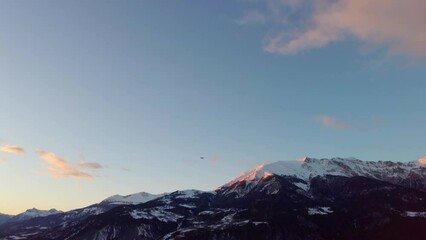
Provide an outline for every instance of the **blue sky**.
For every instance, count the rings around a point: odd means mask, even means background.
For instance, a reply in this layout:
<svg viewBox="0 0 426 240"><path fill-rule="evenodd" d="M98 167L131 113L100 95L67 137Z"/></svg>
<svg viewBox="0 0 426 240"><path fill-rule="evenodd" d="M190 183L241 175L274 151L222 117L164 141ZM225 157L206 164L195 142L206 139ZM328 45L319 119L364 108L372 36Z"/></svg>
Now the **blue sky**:
<svg viewBox="0 0 426 240"><path fill-rule="evenodd" d="M318 7L304 0L239 1L1 1L0 6L0 146L0 187L1 191L0 212L15 213L34 207L45 209L53 207L64 210L86 206L114 194L128 194L143 191L155 193L192 188L211 190L243 171L264 162L296 159L303 156L322 157L355 157L367 160L413 161L426 155L424 145L426 115L425 78L426 37L419 29L426 27L425 20L415 10L424 7L425 2L414 0L405 3L341 0ZM377 14L360 11L357 3L370 4ZM400 16L390 18L392 10L399 9L404 3L408 12L401 11Z"/></svg>

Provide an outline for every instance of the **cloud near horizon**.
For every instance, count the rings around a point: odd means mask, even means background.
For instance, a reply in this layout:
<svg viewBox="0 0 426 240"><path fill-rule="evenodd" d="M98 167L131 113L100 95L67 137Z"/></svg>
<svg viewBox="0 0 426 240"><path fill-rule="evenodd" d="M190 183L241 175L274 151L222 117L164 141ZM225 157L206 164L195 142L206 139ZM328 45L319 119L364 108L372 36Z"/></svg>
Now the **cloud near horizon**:
<svg viewBox="0 0 426 240"><path fill-rule="evenodd" d="M64 159L51 152L47 152L42 150L36 150L37 154L47 163L47 169L50 176L54 178L69 178L88 179L92 179L95 177L94 176L90 174L83 171L79 170L75 167L74 167L70 164Z"/></svg>
<svg viewBox="0 0 426 240"><path fill-rule="evenodd" d="M13 145L9 145L8 144L4 145L0 147L0 151L10 153L17 154L21 154L25 152L25 149L21 147Z"/></svg>
<svg viewBox="0 0 426 240"><path fill-rule="evenodd" d="M320 0L316 1L298 0L267 0L263 2L257 2L256 10L247 11L239 20L238 24L263 23L267 24L271 29L263 47L266 52L284 54L293 54L304 50L324 47L331 43L354 37L363 43L388 47L390 53L407 55L416 58L426 58L426 19L425 15L426 5L425 0L344 0Z"/></svg>
<svg viewBox="0 0 426 240"><path fill-rule="evenodd" d="M330 116L324 115L322 115L317 117L317 121L318 121L323 125L327 127L339 130L342 130L350 128L351 126L350 124L336 119Z"/></svg>

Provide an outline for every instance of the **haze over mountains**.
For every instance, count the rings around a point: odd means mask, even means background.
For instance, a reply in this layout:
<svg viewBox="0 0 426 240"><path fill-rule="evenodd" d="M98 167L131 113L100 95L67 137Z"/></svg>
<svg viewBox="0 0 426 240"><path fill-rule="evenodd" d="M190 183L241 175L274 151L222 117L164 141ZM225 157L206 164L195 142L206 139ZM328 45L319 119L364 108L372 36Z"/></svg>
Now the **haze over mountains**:
<svg viewBox="0 0 426 240"><path fill-rule="evenodd" d="M337 158L325 159L305 158L298 161L284 161L261 165L243 173L212 192L193 190L178 191L156 195L143 192L125 196L116 195L87 207L66 212L61 212L56 210L42 211L34 209L13 217L0 215L0 239L203 239L373 239L402 239L410 234L410 239L426 239L426 233L418 230L426 225L426 167L421 160L403 163L386 161L373 162L360 160L353 158Z"/></svg>

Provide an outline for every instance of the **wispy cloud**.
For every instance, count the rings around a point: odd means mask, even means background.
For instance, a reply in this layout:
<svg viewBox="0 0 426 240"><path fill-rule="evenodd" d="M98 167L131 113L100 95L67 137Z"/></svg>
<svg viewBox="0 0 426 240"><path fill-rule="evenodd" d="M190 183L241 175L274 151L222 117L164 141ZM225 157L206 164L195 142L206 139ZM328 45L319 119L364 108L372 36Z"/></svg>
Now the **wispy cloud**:
<svg viewBox="0 0 426 240"><path fill-rule="evenodd" d="M3 156L0 156L0 164L3 163L7 162L7 158Z"/></svg>
<svg viewBox="0 0 426 240"><path fill-rule="evenodd" d="M346 129L351 127L351 125L350 124L336 119L330 116L325 115L321 115L316 118L318 122L327 127L328 127L340 130Z"/></svg>
<svg viewBox="0 0 426 240"><path fill-rule="evenodd" d="M267 18L266 17L264 14L259 11L255 10L248 10L250 11L245 11L243 15L239 18L236 21L237 24L242 25L248 25L263 24L265 23Z"/></svg>
<svg viewBox="0 0 426 240"><path fill-rule="evenodd" d="M104 167L98 163L94 162L89 162L81 161L78 163L78 167L82 168L93 169L100 169Z"/></svg>
<svg viewBox="0 0 426 240"><path fill-rule="evenodd" d="M285 1L281 0L266 0L257 3L256 7L265 12L252 15L243 14L242 22L256 21L257 16L269 16L264 20L271 31L265 42L264 50L272 53L289 54L296 53L303 50L323 47L331 43L354 37L364 43L388 47L391 53L403 54L414 57L426 58L426 20L425 15L426 1L422 0L322 0L315 1L299 0Z"/></svg>
<svg viewBox="0 0 426 240"><path fill-rule="evenodd" d="M10 153L17 154L21 154L25 152L25 149L21 147L13 145L4 145L0 147L0 151Z"/></svg>
<svg viewBox="0 0 426 240"><path fill-rule="evenodd" d="M95 177L90 174L86 172L80 170L70 164L64 159L51 152L47 152L42 150L38 150L37 153L47 164L47 169L50 176L56 178L71 178L88 179L92 179Z"/></svg>

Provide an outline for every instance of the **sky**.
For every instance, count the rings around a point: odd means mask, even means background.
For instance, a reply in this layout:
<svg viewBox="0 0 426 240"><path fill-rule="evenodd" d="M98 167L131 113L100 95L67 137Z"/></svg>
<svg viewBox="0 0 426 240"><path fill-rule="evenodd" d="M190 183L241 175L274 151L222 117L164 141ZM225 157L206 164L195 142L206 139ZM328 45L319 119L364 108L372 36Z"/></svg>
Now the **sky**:
<svg viewBox="0 0 426 240"><path fill-rule="evenodd" d="M111 195L141 192L159 193L185 189L213 190L240 173L262 163L297 159L304 156L320 158L341 157L354 157L365 160L415 161L425 156L426 88L426 2L422 0L323 0L315 1L303 0L133 1L17 1L7 0L0 3L0 213L16 214L30 208L70 210L96 203Z"/></svg>

